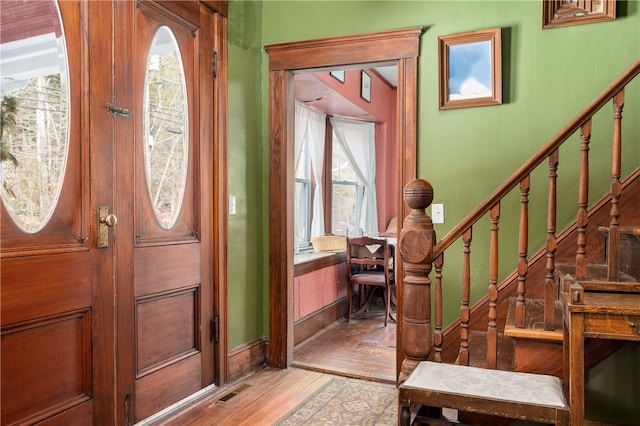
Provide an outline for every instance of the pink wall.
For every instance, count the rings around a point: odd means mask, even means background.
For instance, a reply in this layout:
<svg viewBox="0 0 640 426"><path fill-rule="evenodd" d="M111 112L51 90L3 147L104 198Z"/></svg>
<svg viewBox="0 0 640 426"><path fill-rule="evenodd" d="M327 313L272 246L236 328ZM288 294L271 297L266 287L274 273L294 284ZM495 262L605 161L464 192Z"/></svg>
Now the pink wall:
<svg viewBox="0 0 640 426"><path fill-rule="evenodd" d="M345 263L340 264L331 266L312 272L294 278L294 322L333 303L345 297L346 297L347 291Z"/></svg>
<svg viewBox="0 0 640 426"><path fill-rule="evenodd" d="M376 172L376 181L379 229L382 233L386 229L390 219L396 216L396 204L397 172L396 168L397 150L397 91L379 78L377 74L370 69L365 71L371 76L371 102L369 103L360 96L361 86L361 70L345 70L345 80L343 84L327 72L314 74L317 78L333 89L339 92L347 99L357 107L365 111L376 124L376 151L377 155Z"/></svg>

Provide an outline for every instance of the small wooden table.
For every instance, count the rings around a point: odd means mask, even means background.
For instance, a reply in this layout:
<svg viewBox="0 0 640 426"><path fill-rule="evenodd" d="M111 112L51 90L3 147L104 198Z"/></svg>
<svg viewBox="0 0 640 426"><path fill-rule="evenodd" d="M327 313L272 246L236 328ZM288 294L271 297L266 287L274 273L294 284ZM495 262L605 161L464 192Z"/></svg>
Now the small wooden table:
<svg viewBox="0 0 640 426"><path fill-rule="evenodd" d="M563 352L564 360L564 387L569 400L571 426L580 426L584 424L584 376L585 370L584 355L584 338L592 338L633 341L640 341L640 294L636 293L592 292L585 291L578 303L571 296L571 292L561 293L561 299L563 310L563 319L565 324Z"/></svg>

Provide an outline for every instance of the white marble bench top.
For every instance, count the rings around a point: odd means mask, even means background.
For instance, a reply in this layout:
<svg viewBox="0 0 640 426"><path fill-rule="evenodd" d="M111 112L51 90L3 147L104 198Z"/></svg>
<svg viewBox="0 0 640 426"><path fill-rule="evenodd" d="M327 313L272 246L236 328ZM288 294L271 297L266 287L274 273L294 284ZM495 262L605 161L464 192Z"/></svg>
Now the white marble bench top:
<svg viewBox="0 0 640 426"><path fill-rule="evenodd" d="M568 409L562 386L561 380L555 376L488 369L474 367L424 361L419 363L414 371L401 387L412 388L493 400L522 403L532 405Z"/></svg>

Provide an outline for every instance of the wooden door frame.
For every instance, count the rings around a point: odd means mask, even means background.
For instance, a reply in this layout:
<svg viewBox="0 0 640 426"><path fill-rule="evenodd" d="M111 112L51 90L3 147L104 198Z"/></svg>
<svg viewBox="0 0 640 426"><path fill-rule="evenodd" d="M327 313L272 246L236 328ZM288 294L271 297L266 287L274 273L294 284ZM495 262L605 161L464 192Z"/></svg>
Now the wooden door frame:
<svg viewBox="0 0 640 426"><path fill-rule="evenodd" d="M293 227L293 195L294 171L293 167L294 137L294 75L297 71L385 62L398 64L397 133L398 142L397 169L398 177L397 200L397 212L403 218L409 213L402 199L403 185L416 178L417 116L417 71L419 47L419 39L424 30L421 26L404 29L359 35L271 45L264 48L269 55L269 268L269 311L270 341L267 353L267 363L272 367L285 368L292 364L294 339L293 326ZM401 363L402 286L399 279L397 289L398 295L397 320L397 372ZM396 270L397 276L403 276L402 265L399 261Z"/></svg>

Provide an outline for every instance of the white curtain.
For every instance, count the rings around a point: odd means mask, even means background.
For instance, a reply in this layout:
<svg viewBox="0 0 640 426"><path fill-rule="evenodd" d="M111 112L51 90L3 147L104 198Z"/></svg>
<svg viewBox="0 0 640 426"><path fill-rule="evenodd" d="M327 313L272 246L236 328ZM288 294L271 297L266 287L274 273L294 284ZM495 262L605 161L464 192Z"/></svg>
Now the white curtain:
<svg viewBox="0 0 640 426"><path fill-rule="evenodd" d="M311 109L296 101L295 128L295 164L297 169L303 145L307 144L309 150L313 176L315 180L315 187L312 210L311 237L321 236L325 234L323 199L322 178L325 143L326 115Z"/></svg>
<svg viewBox="0 0 640 426"><path fill-rule="evenodd" d="M304 105L297 101L295 103L295 126L294 130L295 136L294 164L295 176L297 173L301 155L306 139L308 125L307 124L309 120L308 115L311 110L303 106Z"/></svg>
<svg viewBox="0 0 640 426"><path fill-rule="evenodd" d="M375 141L375 123L362 122L333 117L331 121L335 135L353 166L357 176L364 187L363 205L361 211L360 226L366 235L377 236L378 232L375 180L376 168Z"/></svg>

